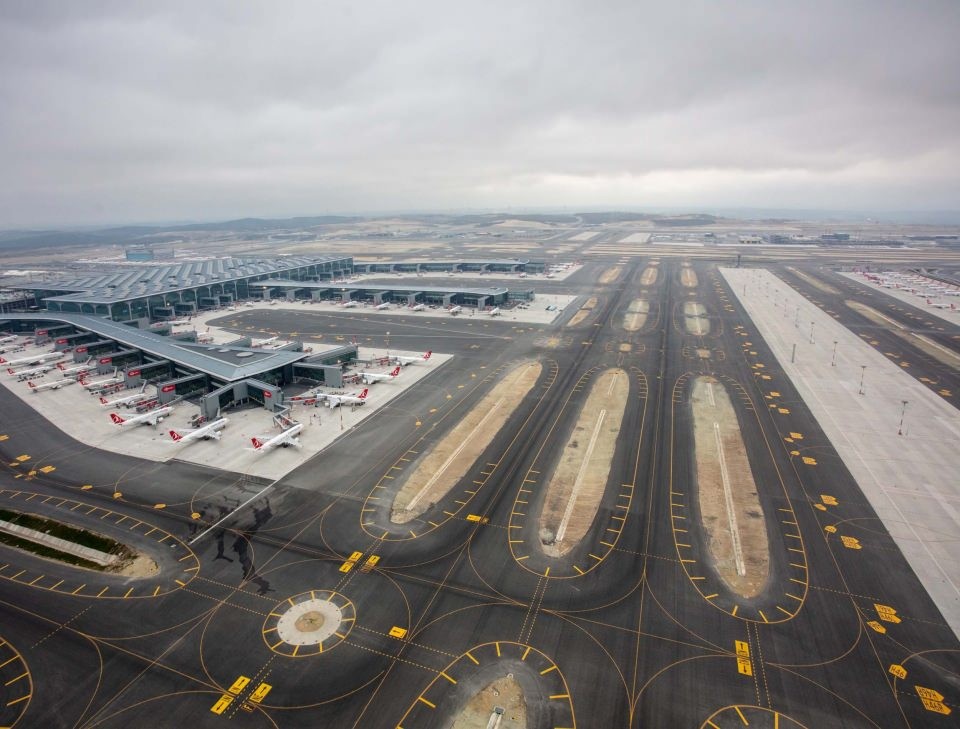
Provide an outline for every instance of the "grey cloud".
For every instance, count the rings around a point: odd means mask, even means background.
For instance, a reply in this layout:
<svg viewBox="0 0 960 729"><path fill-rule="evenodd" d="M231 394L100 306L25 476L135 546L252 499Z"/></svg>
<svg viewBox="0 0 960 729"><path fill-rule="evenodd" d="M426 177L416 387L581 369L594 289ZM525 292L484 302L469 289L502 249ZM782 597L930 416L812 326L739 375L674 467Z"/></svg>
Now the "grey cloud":
<svg viewBox="0 0 960 729"><path fill-rule="evenodd" d="M15 2L0 4L0 225L127 221L415 208L521 205L788 205L859 204L916 208L955 206L960 190L960 52L953 36L960 25L960 5L952 0L849 2L606 2L451 3L335 2L235 3Z"/></svg>

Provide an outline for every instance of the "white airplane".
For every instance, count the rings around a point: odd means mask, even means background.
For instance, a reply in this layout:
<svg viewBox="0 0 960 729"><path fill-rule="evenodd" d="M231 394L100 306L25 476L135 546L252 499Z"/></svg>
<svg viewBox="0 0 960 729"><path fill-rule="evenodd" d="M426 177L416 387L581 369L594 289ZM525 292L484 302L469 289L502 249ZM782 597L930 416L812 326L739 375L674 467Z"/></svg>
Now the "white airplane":
<svg viewBox="0 0 960 729"><path fill-rule="evenodd" d="M348 300L340 304L344 308L353 308L357 306L357 302L352 300Z"/></svg>
<svg viewBox="0 0 960 729"><path fill-rule="evenodd" d="M55 368L51 365L45 365L36 368L23 370L18 371L8 367L7 371L9 375L18 377L18 380L22 381L31 377L41 376Z"/></svg>
<svg viewBox="0 0 960 729"><path fill-rule="evenodd" d="M394 370L388 373L361 372L360 374L365 384L372 384L381 381L387 381L398 376L401 370L401 366L397 365Z"/></svg>
<svg viewBox="0 0 960 729"><path fill-rule="evenodd" d="M173 411L173 407L165 406L148 412L143 414L127 418L122 417L116 413L110 413L110 417L113 423L119 426L124 427L137 424L149 424L154 426Z"/></svg>
<svg viewBox="0 0 960 729"><path fill-rule="evenodd" d="M31 381L27 383L33 393L36 393L45 390L56 390L76 383L72 380L66 379L67 380L53 381L38 385Z"/></svg>
<svg viewBox="0 0 960 729"><path fill-rule="evenodd" d="M103 380L91 381L81 379L80 383L86 390L94 390L114 384L118 384L123 382L123 378L114 376Z"/></svg>
<svg viewBox="0 0 960 729"><path fill-rule="evenodd" d="M186 443L194 440L205 439L213 439L219 441L221 437L221 431L229 422L227 418L219 418L199 428L188 431L182 434L175 430L170 430L169 434L174 442L181 443Z"/></svg>
<svg viewBox="0 0 960 729"><path fill-rule="evenodd" d="M432 349L419 357L408 357L396 356L391 358L393 362L404 366L420 362L429 360L432 354Z"/></svg>
<svg viewBox="0 0 960 729"><path fill-rule="evenodd" d="M61 359L67 356L62 352L49 353L41 354L15 360L7 360L0 356L0 364L10 367L16 367L42 364L48 361Z"/></svg>
<svg viewBox="0 0 960 729"><path fill-rule="evenodd" d="M15 335L6 335L1 337L0 338L0 344L4 344L14 342L19 338Z"/></svg>
<svg viewBox="0 0 960 729"><path fill-rule="evenodd" d="M409 308L413 311L422 311L426 309L426 305L421 303L417 303Z"/></svg>
<svg viewBox="0 0 960 729"><path fill-rule="evenodd" d="M255 304L252 302L248 301L244 303L244 306L247 307L251 308L255 307Z"/></svg>
<svg viewBox="0 0 960 729"><path fill-rule="evenodd" d="M251 347L263 347L277 341L278 336L274 336L269 338L255 342Z"/></svg>
<svg viewBox="0 0 960 729"><path fill-rule="evenodd" d="M303 429L304 425L301 423L297 423L279 434L268 439L264 440L254 437L251 440L254 450L258 452L263 453L276 447L286 447L291 445L300 449L301 443L297 436Z"/></svg>
<svg viewBox="0 0 960 729"><path fill-rule="evenodd" d="M355 395L318 394L318 398L323 398L327 406L331 409L340 406L348 404L353 405L361 405L365 403L368 393L368 389L366 388L359 393Z"/></svg>
<svg viewBox="0 0 960 729"><path fill-rule="evenodd" d="M494 307L488 314L492 317L500 316L501 314L501 309L498 307Z"/></svg>
<svg viewBox="0 0 960 729"><path fill-rule="evenodd" d="M147 400L151 398L142 392L139 392L132 395L125 396L110 400L108 400L102 396L99 397L100 405L103 407L108 407L113 406L118 408L129 403L132 407L138 400Z"/></svg>
<svg viewBox="0 0 960 729"><path fill-rule="evenodd" d="M88 366L89 360L88 362L76 365L75 367L67 368L63 363L59 363L56 365L63 375L65 376L86 371Z"/></svg>
<svg viewBox="0 0 960 729"><path fill-rule="evenodd" d="M462 307L460 306L453 306L447 310L452 315L457 315L462 312Z"/></svg>
<svg viewBox="0 0 960 729"><path fill-rule="evenodd" d="M375 307L376 310L386 310L391 308L390 304L387 301L376 306Z"/></svg>

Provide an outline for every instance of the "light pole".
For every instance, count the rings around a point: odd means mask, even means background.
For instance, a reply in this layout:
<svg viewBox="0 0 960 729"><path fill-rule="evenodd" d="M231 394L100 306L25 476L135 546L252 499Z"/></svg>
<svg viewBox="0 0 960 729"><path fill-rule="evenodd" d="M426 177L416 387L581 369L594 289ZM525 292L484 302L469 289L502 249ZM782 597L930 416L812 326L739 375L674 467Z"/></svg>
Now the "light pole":
<svg viewBox="0 0 960 729"><path fill-rule="evenodd" d="M860 395L864 395L864 388L863 390L864 383L865 369L868 367L865 365L861 365L861 377L858 394Z"/></svg>
<svg viewBox="0 0 960 729"><path fill-rule="evenodd" d="M899 426L898 429L898 435L903 435L903 425L905 413L906 406L908 405L908 400L902 400L902 407Z"/></svg>
<svg viewBox="0 0 960 729"><path fill-rule="evenodd" d="M809 340L812 345L814 342L814 322L811 322L810 331L810 338Z"/></svg>
<svg viewBox="0 0 960 729"><path fill-rule="evenodd" d="M799 303L796 307L795 324L795 328L799 328Z"/></svg>
<svg viewBox="0 0 960 729"><path fill-rule="evenodd" d="M838 342L837 340L833 340L833 349L831 365L832 367L836 367L836 357Z"/></svg>

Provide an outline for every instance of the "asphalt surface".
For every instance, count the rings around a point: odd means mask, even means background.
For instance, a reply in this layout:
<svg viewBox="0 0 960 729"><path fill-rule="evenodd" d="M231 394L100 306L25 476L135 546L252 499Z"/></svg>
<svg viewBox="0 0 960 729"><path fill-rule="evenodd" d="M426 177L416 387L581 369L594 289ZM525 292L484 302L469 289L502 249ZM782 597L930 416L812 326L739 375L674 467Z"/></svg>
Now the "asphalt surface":
<svg viewBox="0 0 960 729"><path fill-rule="evenodd" d="M523 685L531 727L953 727L960 707L960 647L822 433L717 274L706 263L694 263L698 286L681 285L681 261L662 259L656 284L640 286L645 260L633 259L617 283L594 283L614 261L591 261L564 289L599 296L593 314L575 327L518 325L467 316L409 320L357 312L250 312L225 318L237 331L268 331L402 349L452 352L456 358L313 459L273 485L184 463L159 464L99 452L69 439L0 389L0 507L36 513L94 529L154 556L160 570L147 578L126 578L76 570L0 546L0 727L446 727L475 691L509 672ZM688 401L693 378L710 373L722 382L737 410L768 531L770 578L764 592L749 601L730 592L712 566L700 522ZM545 487L595 375L617 365L631 374L630 397L600 510L584 540L563 559L548 558L539 547L537 523ZM400 527L389 520L389 505L405 474L492 387L504 369L533 357L543 361L543 376L457 487L419 519ZM309 598L332 601L344 617L320 648L279 639L282 616ZM623 314L638 295L651 302L647 326L632 334L622 328ZM701 302L710 316L709 335L687 334L683 302ZM341 567L354 551L363 554L348 572Z"/></svg>

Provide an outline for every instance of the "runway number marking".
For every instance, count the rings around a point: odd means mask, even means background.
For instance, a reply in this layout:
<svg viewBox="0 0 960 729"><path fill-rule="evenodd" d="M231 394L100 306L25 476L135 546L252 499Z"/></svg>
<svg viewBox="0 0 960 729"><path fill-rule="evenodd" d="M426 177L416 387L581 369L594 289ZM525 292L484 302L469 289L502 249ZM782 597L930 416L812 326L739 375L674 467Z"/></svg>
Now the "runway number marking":
<svg viewBox="0 0 960 729"><path fill-rule="evenodd" d="M925 709L932 712L948 715L951 713L951 709L942 703L945 697L936 690L925 687L915 684L915 688Z"/></svg>
<svg viewBox="0 0 960 729"><path fill-rule="evenodd" d="M223 694L211 708L210 711L218 715L223 714L233 701L234 697L228 694Z"/></svg>
<svg viewBox="0 0 960 729"><path fill-rule="evenodd" d="M752 662L750 658L750 653L749 644L744 641L737 640L735 643L735 649L737 657L737 667L738 673L748 676L753 676L752 666Z"/></svg>

